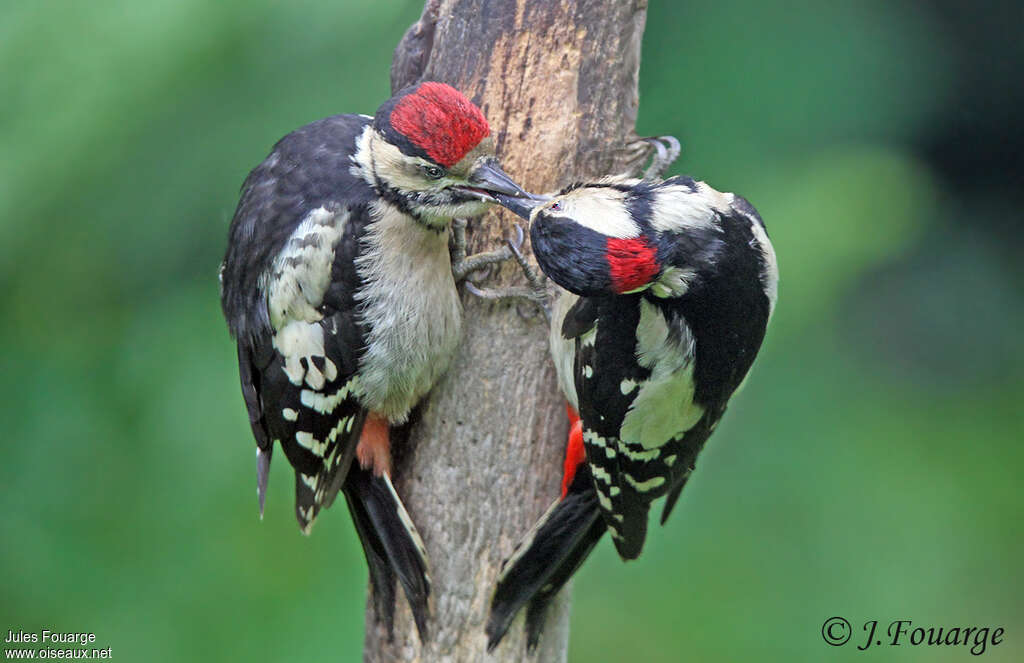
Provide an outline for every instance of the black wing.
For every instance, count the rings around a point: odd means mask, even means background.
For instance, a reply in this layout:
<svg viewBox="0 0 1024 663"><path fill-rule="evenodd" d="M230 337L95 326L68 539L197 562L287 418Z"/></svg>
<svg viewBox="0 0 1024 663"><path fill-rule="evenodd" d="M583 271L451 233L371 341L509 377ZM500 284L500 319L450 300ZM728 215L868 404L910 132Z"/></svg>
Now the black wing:
<svg viewBox="0 0 1024 663"><path fill-rule="evenodd" d="M330 249L321 245L320 250L332 252L333 273L331 283L319 294L309 285L308 264L301 261L303 257L315 262L316 241L328 241L323 232L299 233L288 242L277 264L282 268L271 273L267 287L275 330L257 341L267 359L265 365L253 366L254 390L259 396L260 412L269 440L278 440L295 471L296 515L304 531L308 531L321 508L331 505L348 472L366 415L358 400L358 359L364 344L363 332L351 294L359 285L352 262L365 221L362 210L344 209L323 219L341 230L339 238ZM311 317L321 319L303 320L302 312ZM288 300L290 293L299 301ZM265 490L265 477L259 493Z"/></svg>
<svg viewBox="0 0 1024 663"><path fill-rule="evenodd" d="M369 123L361 116L336 116L309 124L283 138L246 180L229 234L229 244L222 270L222 305L231 331L237 340L242 388L258 449L258 490L262 509L273 442L279 440L296 474L296 512L303 529L307 531L320 509L332 502L347 473L366 416L357 399L357 364L365 343L353 296L360 283L354 264L366 224L372 192L368 185L350 172L357 138Z"/></svg>
<svg viewBox="0 0 1024 663"><path fill-rule="evenodd" d="M595 331L578 337L574 370L587 458L602 514L619 552L625 558L634 558L639 554L646 532L647 515L650 501L635 491L625 477L619 432L623 421L635 397L635 392L623 388L623 384L643 382L651 373L636 361L636 330L640 314L639 295L600 298L578 312L578 317L585 318L596 313Z"/></svg>

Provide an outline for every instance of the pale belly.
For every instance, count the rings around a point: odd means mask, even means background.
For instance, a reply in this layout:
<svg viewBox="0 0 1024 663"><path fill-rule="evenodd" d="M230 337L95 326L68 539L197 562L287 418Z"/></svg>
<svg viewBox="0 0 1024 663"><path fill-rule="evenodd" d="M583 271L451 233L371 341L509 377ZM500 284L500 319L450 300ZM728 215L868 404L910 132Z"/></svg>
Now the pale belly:
<svg viewBox="0 0 1024 663"><path fill-rule="evenodd" d="M461 336L461 308L451 271L447 234L409 226L410 221L403 214L401 218L390 217L376 223L365 240L377 250L368 252L356 263L365 284L357 296L364 306L362 317L367 326L367 347L359 366L359 387L363 405L386 418L392 424L403 423L411 410L448 368Z"/></svg>

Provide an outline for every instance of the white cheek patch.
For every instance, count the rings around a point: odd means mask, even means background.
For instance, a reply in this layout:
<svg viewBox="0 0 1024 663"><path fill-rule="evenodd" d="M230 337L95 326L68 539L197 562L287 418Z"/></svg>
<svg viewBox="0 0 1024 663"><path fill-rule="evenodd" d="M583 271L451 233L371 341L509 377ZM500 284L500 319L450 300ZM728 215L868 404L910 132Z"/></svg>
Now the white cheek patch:
<svg viewBox="0 0 1024 663"><path fill-rule="evenodd" d="M413 160L402 153L399 148L383 140L374 137L370 144L373 161L377 176L389 186L404 191L425 191L435 186L434 182L419 176L414 169Z"/></svg>
<svg viewBox="0 0 1024 663"><path fill-rule="evenodd" d="M625 204L625 193L616 189L588 187L567 194L559 199L561 211L552 211L547 207L545 214L555 217L565 217L568 222L573 221L606 236L625 239L639 237L642 231L630 215Z"/></svg>

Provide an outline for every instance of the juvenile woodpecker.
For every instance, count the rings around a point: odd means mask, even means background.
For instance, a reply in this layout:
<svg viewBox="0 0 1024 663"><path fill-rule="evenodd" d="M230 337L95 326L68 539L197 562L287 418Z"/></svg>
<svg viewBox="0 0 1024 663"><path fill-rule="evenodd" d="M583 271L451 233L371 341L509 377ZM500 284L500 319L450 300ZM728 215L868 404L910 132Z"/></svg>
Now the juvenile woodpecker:
<svg viewBox="0 0 1024 663"><path fill-rule="evenodd" d="M498 166L487 120L474 104L449 85L425 82L403 90L382 105L374 116L340 115L316 121L285 136L247 177L229 232L229 241L221 272L221 303L231 334L236 339L242 391L257 448L257 491L261 517L274 441L279 442L294 469L296 514L303 532L308 533L321 509L330 505L340 489L344 493L368 562L377 612L391 630L396 575L410 603L421 638L425 638L430 584L422 542L391 481L390 427L405 422L411 410L447 368L460 337L461 313L449 251L449 234L452 218L479 216L494 199L492 194L526 195Z"/></svg>
<svg viewBox="0 0 1024 663"><path fill-rule="evenodd" d="M778 275L775 254L760 216L746 200L685 176L662 181L611 179L569 187L545 202L498 197L505 206L531 222L530 237L540 269L565 290L553 310L549 347L568 406L570 427L560 499L543 515L504 564L493 596L487 632L491 649L497 645L520 608L527 606L528 645L533 648L539 639L545 607L608 530L620 556L626 561L638 557L645 539L649 508L654 499L667 495L661 521L666 520L695 465L695 458L723 415L729 399L745 377L759 349L776 300Z"/></svg>

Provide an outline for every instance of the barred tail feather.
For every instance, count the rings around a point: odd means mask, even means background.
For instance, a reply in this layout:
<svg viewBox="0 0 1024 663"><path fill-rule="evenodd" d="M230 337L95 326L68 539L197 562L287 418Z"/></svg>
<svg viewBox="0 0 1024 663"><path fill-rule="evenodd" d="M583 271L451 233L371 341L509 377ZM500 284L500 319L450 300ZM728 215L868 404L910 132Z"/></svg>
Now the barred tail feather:
<svg viewBox="0 0 1024 663"><path fill-rule="evenodd" d="M421 640L425 642L428 634L427 626L428 604L431 587L424 546L421 539L387 475L375 476L370 472L353 467L344 485L344 491L368 563L374 595L373 599L378 618L382 619L390 636L393 630L394 603L395 599L394 583L396 578L401 585L409 603Z"/></svg>
<svg viewBox="0 0 1024 663"><path fill-rule="evenodd" d="M513 554L503 565L491 603L490 617L486 628L489 652L498 645L520 609L527 605L528 648L533 649L539 640L546 606L585 559L606 530L595 494L589 486L583 490L569 493L551 506L520 543ZM578 476L574 486L584 483ZM585 482L589 484L590 478L586 475Z"/></svg>

